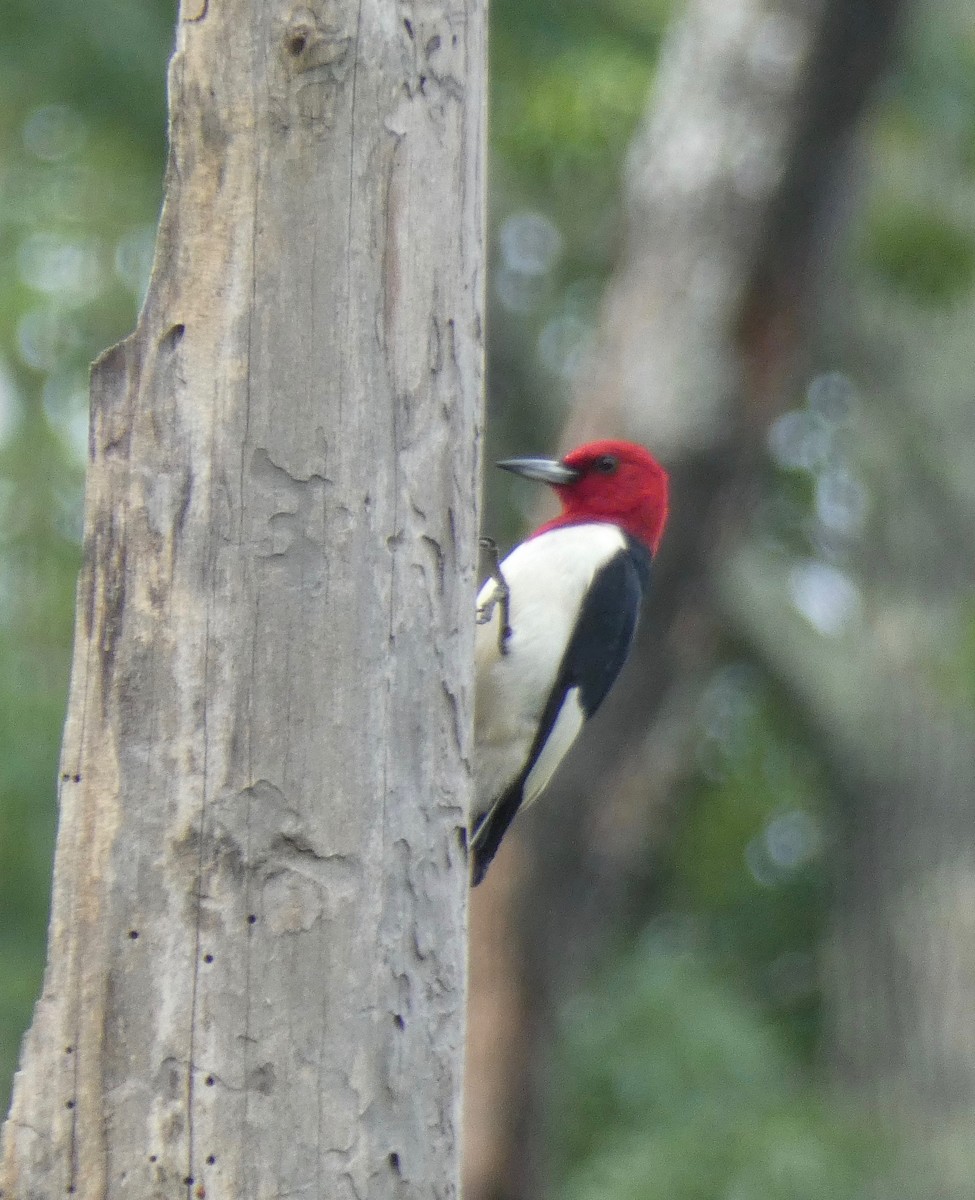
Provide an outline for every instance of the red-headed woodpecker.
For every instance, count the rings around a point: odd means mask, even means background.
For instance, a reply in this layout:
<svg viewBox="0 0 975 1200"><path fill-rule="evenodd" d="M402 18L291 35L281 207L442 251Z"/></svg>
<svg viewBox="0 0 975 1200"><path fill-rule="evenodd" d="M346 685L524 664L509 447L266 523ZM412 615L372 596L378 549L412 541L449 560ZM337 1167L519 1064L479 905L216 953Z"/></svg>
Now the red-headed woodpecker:
<svg viewBox="0 0 975 1200"><path fill-rule="evenodd" d="M498 467L554 487L563 511L519 545L496 568L478 595L475 710L475 794L470 841L472 886L481 881L517 811L540 795L584 724L606 697L630 650L652 564L668 514L668 476L645 448L621 441L600 441L577 448L560 461L537 458L506 459Z"/></svg>

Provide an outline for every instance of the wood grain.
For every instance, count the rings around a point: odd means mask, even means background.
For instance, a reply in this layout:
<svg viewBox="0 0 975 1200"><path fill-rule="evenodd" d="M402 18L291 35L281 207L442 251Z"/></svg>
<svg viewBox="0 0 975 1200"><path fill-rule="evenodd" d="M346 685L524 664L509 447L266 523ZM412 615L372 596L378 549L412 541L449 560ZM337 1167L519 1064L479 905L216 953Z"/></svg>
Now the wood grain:
<svg viewBox="0 0 975 1200"><path fill-rule="evenodd" d="M467 810L482 368L484 11L478 0L287 4L262 0L184 1L170 73L171 153L152 284L135 333L94 365L83 572L60 786L60 815L48 966L4 1133L0 1194L6 1200L40 1197L448 1197L456 1194L466 974Z"/></svg>

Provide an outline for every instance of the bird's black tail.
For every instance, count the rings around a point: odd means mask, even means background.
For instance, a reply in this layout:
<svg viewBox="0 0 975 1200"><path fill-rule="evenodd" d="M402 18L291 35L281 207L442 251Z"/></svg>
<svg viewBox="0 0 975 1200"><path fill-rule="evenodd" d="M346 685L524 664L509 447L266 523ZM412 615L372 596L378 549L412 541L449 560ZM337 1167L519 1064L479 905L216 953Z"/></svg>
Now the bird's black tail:
<svg viewBox="0 0 975 1200"><path fill-rule="evenodd" d="M475 819L470 844L471 868L471 886L475 887L481 882L502 841L504 835L521 805L523 797L523 781L520 777L501 796L489 811Z"/></svg>

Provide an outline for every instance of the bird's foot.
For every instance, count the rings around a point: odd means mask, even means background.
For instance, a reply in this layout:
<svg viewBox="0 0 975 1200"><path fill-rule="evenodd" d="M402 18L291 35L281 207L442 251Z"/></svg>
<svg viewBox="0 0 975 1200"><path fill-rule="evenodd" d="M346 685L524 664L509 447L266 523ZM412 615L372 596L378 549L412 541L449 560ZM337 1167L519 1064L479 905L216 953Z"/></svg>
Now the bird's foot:
<svg viewBox="0 0 975 1200"><path fill-rule="evenodd" d="M500 654L504 655L508 654L508 644L513 632L510 623L510 589L501 569L497 544L492 538L482 537L479 541L480 548L484 550L489 563L490 575L496 584L494 592L477 610L476 619L477 624L487 624L491 619L496 605L499 609L499 622L498 645Z"/></svg>

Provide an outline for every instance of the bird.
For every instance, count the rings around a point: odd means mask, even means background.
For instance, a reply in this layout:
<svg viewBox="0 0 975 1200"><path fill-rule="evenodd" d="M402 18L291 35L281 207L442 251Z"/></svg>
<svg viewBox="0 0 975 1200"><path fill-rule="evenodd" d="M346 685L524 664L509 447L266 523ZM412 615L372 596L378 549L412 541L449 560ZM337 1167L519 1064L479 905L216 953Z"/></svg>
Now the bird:
<svg viewBox="0 0 975 1200"><path fill-rule="evenodd" d="M669 479L665 470L645 447L620 440L601 440L582 445L558 460L538 457L511 458L496 463L501 469L551 486L561 503L561 510L500 561L492 539L481 539L492 554L492 572L478 594L475 641L474 797L469 828L471 887L480 884L516 814L539 797L583 726L605 700L629 653L650 579L651 564L661 542L669 511Z"/></svg>

